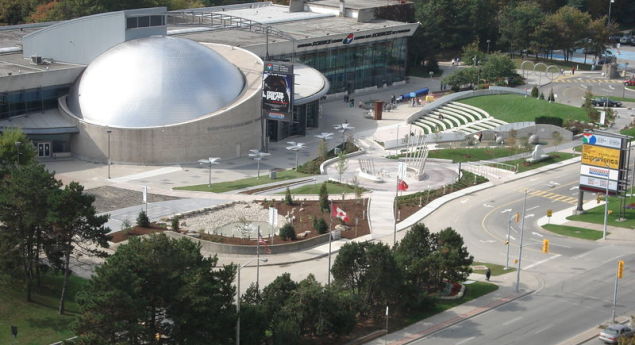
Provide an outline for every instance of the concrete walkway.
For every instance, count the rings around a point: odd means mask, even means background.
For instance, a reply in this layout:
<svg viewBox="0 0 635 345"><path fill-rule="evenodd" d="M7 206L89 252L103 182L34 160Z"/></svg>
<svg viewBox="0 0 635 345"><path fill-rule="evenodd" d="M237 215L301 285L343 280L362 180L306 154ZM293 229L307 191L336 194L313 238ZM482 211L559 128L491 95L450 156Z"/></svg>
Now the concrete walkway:
<svg viewBox="0 0 635 345"><path fill-rule="evenodd" d="M376 240L387 236L393 233L395 219L394 210L394 205L395 193L390 191L377 191L372 193L370 200L369 211L369 220L371 231L372 239Z"/></svg>

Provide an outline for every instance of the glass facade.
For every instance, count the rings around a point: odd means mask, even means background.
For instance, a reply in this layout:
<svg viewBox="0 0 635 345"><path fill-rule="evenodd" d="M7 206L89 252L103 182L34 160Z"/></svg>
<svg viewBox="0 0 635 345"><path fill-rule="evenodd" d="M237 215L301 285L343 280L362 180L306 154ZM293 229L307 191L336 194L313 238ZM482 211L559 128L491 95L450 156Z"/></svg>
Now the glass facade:
<svg viewBox="0 0 635 345"><path fill-rule="evenodd" d="M407 49L407 38L399 38L394 40L380 41L358 45L344 45L340 47L305 53L299 53L296 57L296 61L317 69L327 77L330 83L329 93L335 93L375 86L381 86L405 79L405 73Z"/></svg>
<svg viewBox="0 0 635 345"><path fill-rule="evenodd" d="M6 118L30 112L34 112L43 111L48 109L57 108L57 99L68 92L70 85L63 85L59 86L55 86L24 90L0 93L0 118Z"/></svg>
<svg viewBox="0 0 635 345"><path fill-rule="evenodd" d="M275 142L290 136L299 135L306 135L307 128L317 128L319 125L319 101L317 100L309 103L293 107L293 121L289 122L272 120L267 120L267 135L270 141Z"/></svg>

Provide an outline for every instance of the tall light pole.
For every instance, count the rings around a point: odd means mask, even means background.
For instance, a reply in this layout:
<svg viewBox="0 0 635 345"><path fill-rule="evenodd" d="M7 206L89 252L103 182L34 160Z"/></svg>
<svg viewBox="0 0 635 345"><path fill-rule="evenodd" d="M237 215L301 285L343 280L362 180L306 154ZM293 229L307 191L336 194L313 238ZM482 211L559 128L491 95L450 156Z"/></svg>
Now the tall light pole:
<svg viewBox="0 0 635 345"><path fill-rule="evenodd" d="M264 157L272 155L270 153L262 152L256 149L252 149L248 155L250 157L256 161L257 161L257 177L259 180L260 168L260 162Z"/></svg>
<svg viewBox="0 0 635 345"><path fill-rule="evenodd" d="M525 220L526 204L528 190L525 190L524 197L523 205L523 209L521 223L520 241L519 250L518 264L517 269L517 278L515 287L515 291L518 293L519 292L520 274L521 268L522 250L523 246L524 224Z"/></svg>
<svg viewBox="0 0 635 345"><path fill-rule="evenodd" d="M17 166L21 165L20 164L20 156L21 152L20 151L20 147L22 143L23 142L17 141L15 142L17 153Z"/></svg>
<svg viewBox="0 0 635 345"><path fill-rule="evenodd" d="M207 159L202 159L197 161L201 164L209 164L209 172L208 183L208 187L211 188L211 175L212 165L216 165L220 164L220 157L210 157Z"/></svg>
<svg viewBox="0 0 635 345"><path fill-rule="evenodd" d="M490 52L490 44L491 40L489 39L487 39L487 52L488 56Z"/></svg>
<svg viewBox="0 0 635 345"><path fill-rule="evenodd" d="M610 0L609 3L608 16L607 21L607 25L610 25L611 13L611 6L613 2L614 4L614 0Z"/></svg>
<svg viewBox="0 0 635 345"><path fill-rule="evenodd" d="M603 240L606 240L607 233L608 213L609 193L610 173L611 169L607 167L606 181L605 198L604 223L603 221Z"/></svg>
<svg viewBox="0 0 635 345"><path fill-rule="evenodd" d="M110 136L113 130L107 130L108 141L107 145L108 155L107 163L108 167L108 179L112 178L111 177L111 158L110 143L111 145Z"/></svg>
<svg viewBox="0 0 635 345"><path fill-rule="evenodd" d="M287 142L287 144L292 145L285 148L290 151L295 151L295 169L297 172L298 166L298 155L300 151L305 149L306 148L305 143L290 141L292 142Z"/></svg>
<svg viewBox="0 0 635 345"><path fill-rule="evenodd" d="M348 122L344 122L344 123L334 126L334 129L339 131L342 135L343 139L342 144L342 150L346 149L345 148L346 134L347 131L351 131L355 128L354 127L349 125Z"/></svg>
<svg viewBox="0 0 635 345"><path fill-rule="evenodd" d="M256 260L258 260L266 263L269 260L266 258L259 259L255 258L251 260L250 260L242 265L238 266L237 273L237 290L236 297L237 313L236 336L236 345L240 345L240 273L241 269Z"/></svg>

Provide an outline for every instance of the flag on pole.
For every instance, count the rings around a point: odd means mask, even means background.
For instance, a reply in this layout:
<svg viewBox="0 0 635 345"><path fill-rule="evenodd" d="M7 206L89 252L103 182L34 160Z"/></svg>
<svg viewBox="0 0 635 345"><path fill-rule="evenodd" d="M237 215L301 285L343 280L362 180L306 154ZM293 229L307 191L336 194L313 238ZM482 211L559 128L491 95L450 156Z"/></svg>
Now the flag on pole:
<svg viewBox="0 0 635 345"><path fill-rule="evenodd" d="M347 222L349 221L349 217L348 217L346 212L335 204L332 204L332 216L340 219L345 222Z"/></svg>
<svg viewBox="0 0 635 345"><path fill-rule="evenodd" d="M267 244L266 240L260 235L260 232L258 235L258 243L264 247L265 254L271 254L271 251Z"/></svg>
<svg viewBox="0 0 635 345"><path fill-rule="evenodd" d="M147 190L148 190L147 186L144 186L143 189L143 203L147 203Z"/></svg>
<svg viewBox="0 0 635 345"><path fill-rule="evenodd" d="M397 187L398 191L405 191L407 190L409 186L408 185L405 181L400 179Z"/></svg>

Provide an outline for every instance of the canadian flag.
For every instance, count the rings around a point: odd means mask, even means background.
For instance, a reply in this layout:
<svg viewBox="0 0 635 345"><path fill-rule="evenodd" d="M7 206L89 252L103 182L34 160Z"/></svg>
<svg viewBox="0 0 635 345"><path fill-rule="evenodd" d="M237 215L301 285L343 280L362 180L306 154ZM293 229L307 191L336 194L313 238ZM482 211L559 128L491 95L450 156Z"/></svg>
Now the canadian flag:
<svg viewBox="0 0 635 345"><path fill-rule="evenodd" d="M266 241L259 233L258 236L258 244L264 246L265 253L267 254L271 254L271 250L268 246Z"/></svg>
<svg viewBox="0 0 635 345"><path fill-rule="evenodd" d="M340 219L345 222L347 222L350 220L349 219L346 212L337 206L338 205L333 204L332 207L332 216Z"/></svg>
<svg viewBox="0 0 635 345"><path fill-rule="evenodd" d="M405 191L407 190L409 186L408 185L405 181L400 179L397 186L398 191Z"/></svg>

